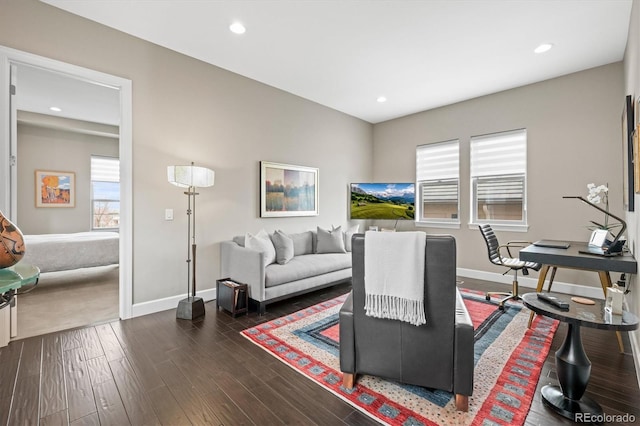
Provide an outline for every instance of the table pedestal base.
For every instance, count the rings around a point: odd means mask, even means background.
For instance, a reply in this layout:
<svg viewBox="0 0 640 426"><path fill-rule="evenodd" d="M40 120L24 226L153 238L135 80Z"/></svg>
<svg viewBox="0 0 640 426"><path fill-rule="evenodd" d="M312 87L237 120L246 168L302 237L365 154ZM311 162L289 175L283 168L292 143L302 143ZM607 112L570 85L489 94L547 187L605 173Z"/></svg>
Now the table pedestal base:
<svg viewBox="0 0 640 426"><path fill-rule="evenodd" d="M546 385L541 390L543 403L557 413L573 421L587 413L592 418L603 415L603 411L600 405L595 401L587 396L582 396L581 400L573 400L564 396L560 386Z"/></svg>

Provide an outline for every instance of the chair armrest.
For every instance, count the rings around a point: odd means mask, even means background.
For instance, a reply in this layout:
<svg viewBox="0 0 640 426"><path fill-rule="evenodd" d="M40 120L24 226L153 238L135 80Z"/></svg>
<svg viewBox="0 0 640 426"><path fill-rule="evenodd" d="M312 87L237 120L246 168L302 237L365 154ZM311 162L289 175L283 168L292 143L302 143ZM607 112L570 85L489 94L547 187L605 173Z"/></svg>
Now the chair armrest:
<svg viewBox="0 0 640 426"><path fill-rule="evenodd" d="M241 283L248 284L249 297L257 301L265 301L265 270L263 266L263 253L256 250L243 247L232 241L222 241L220 249L221 275L225 278L231 278Z"/></svg>
<svg viewBox="0 0 640 426"><path fill-rule="evenodd" d="M456 302L454 356L454 371L453 392L457 394L472 396L473 388L474 360L474 329L472 321L459 291L456 288Z"/></svg>
<svg viewBox="0 0 640 426"><path fill-rule="evenodd" d="M353 292L350 292L342 307L339 312L340 368L341 371L345 373L356 373L355 368L355 344L354 327L353 304Z"/></svg>
<svg viewBox="0 0 640 426"><path fill-rule="evenodd" d="M498 252L502 246L503 247L506 248L509 255L509 257L515 257L511 254L510 249L511 247L523 248L528 246L532 244L531 242L527 241L521 241L513 240L515 241L510 241L505 244L506 245L502 245L498 248Z"/></svg>

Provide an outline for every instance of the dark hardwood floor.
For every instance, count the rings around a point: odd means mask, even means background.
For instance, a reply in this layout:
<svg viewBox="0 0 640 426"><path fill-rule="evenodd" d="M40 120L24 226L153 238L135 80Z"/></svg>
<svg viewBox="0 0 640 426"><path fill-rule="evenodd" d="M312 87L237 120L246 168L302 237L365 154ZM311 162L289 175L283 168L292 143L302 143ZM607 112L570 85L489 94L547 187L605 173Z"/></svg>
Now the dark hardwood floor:
<svg viewBox="0 0 640 426"><path fill-rule="evenodd" d="M0 350L0 425L21 425L161 424L170 425L209 424L223 425L334 424L364 425L377 423L291 369L242 337L238 332L253 325L279 317L348 291L349 285L342 285L268 306L268 313L260 318L255 312L234 319L224 311L216 312L215 301L206 304L206 318L196 321L175 320L175 309L125 321L120 321L15 341ZM608 415L631 413L640 423L640 392L631 353L619 354L614 332L582 328L585 349L592 363L592 373L587 393L601 404ZM567 425L573 423L557 416L544 407L537 390L526 425ZM556 382L553 354L564 338L567 326L561 325L554 339L551 352L545 363L538 386ZM509 286L465 278L462 287L482 290L507 290ZM629 341L625 334L625 347L629 352Z"/></svg>

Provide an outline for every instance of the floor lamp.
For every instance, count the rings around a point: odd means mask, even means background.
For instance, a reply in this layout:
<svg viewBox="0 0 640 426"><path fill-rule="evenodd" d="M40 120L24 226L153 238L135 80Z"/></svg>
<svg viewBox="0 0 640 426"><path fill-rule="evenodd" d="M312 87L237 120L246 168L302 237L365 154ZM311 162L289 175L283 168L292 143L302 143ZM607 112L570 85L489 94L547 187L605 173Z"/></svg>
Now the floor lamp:
<svg viewBox="0 0 640 426"><path fill-rule="evenodd" d="M204 302L202 298L196 296L196 242L195 238L196 230L196 202L197 188L214 186L214 171L204 167L194 166L193 162L189 165L183 165L169 166L167 169L168 181L172 184L184 188L189 188L184 193L188 198L188 207L187 211L188 221L187 270L187 298L180 300L177 310L176 317L180 319L195 319L205 314Z"/></svg>

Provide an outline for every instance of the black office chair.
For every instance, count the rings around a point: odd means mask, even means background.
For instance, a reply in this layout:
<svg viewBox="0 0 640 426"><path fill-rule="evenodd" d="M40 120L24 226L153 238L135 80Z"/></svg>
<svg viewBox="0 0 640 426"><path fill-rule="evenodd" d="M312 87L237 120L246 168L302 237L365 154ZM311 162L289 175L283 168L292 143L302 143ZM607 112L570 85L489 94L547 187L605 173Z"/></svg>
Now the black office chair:
<svg viewBox="0 0 640 426"><path fill-rule="evenodd" d="M478 226L487 246L489 259L494 264L509 268L503 275L511 271L514 271L514 276L511 293L501 292L486 292L486 300L490 300L492 295L502 295L507 296L499 301L499 309L503 310L505 302L511 299L520 299L518 291L518 271L522 271L522 275L528 275L528 269L539 271L542 265L538 263L523 261L511 254L511 248L522 248L527 246L531 243L523 241L511 241L504 245L500 245L497 238L490 225L487 224ZM502 255L505 248L507 256Z"/></svg>

